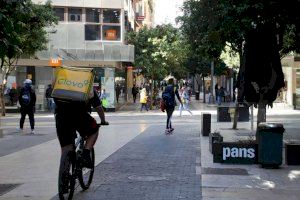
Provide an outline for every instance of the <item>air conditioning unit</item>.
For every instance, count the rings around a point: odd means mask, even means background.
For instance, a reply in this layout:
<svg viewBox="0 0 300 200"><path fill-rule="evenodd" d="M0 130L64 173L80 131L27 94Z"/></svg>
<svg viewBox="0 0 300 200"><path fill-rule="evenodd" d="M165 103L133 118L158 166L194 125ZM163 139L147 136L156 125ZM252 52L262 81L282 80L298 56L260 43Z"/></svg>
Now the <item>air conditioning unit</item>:
<svg viewBox="0 0 300 200"><path fill-rule="evenodd" d="M79 14L69 14L69 21L81 21L81 15Z"/></svg>

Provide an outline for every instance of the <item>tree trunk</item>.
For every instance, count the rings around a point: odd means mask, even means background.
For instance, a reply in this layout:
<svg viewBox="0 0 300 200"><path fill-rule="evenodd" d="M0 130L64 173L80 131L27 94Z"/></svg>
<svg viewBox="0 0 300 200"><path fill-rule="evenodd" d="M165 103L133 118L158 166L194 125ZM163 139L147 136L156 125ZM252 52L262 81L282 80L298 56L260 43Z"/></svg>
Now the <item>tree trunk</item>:
<svg viewBox="0 0 300 200"><path fill-rule="evenodd" d="M239 104L238 100L241 95L242 95L241 93L243 92L244 88L244 84L241 79L237 80L240 81L238 90L238 94L233 93L238 97L236 98L235 99L235 108L234 113L233 124L232 129L237 129L238 118L239 108ZM242 48L241 46L239 53L240 61L240 70L241 70L240 72L241 74L244 73L245 69L244 66L244 62Z"/></svg>
<svg viewBox="0 0 300 200"><path fill-rule="evenodd" d="M233 121L233 125L232 129L237 129L238 116L239 110L239 103L236 99L235 105L234 116Z"/></svg>
<svg viewBox="0 0 300 200"><path fill-rule="evenodd" d="M257 121L257 125L258 127L259 123L264 122L266 122L266 105L267 104L263 103L262 98L263 95L261 93L261 97L259 102L258 105Z"/></svg>
<svg viewBox="0 0 300 200"><path fill-rule="evenodd" d="M202 83L203 87L203 103L206 103L206 93L205 82L204 77L202 77L203 85Z"/></svg>
<svg viewBox="0 0 300 200"><path fill-rule="evenodd" d="M1 112L1 116L5 116L6 112L5 107L4 94L5 88L5 84L1 84L0 87L0 100Z"/></svg>

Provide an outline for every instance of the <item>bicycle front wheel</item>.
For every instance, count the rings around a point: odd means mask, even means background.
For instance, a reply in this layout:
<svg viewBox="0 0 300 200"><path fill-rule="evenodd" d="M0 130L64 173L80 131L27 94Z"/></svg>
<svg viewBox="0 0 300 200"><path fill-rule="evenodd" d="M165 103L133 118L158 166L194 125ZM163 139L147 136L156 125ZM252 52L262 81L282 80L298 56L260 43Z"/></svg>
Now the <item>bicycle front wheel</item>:
<svg viewBox="0 0 300 200"><path fill-rule="evenodd" d="M95 158L95 154L94 149L93 147L90 152L92 154L90 155L92 160L93 166L92 168L88 168L82 167L78 168L78 172L77 173L79 182L82 189L84 190L88 189L90 185L92 182L93 177L94 173Z"/></svg>
<svg viewBox="0 0 300 200"><path fill-rule="evenodd" d="M69 152L64 152L61 157L60 164L58 181L58 185L59 199L62 200L71 200L73 197L75 186L75 181L76 177L75 172L75 152L73 151L67 151Z"/></svg>

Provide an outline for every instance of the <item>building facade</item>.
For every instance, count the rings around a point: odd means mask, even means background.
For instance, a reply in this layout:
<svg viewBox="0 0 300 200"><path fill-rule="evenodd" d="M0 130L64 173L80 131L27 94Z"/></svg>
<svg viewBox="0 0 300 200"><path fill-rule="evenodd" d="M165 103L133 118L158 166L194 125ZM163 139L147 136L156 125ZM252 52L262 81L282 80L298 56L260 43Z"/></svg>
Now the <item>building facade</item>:
<svg viewBox="0 0 300 200"><path fill-rule="evenodd" d="M155 5L155 1L153 0L133 0L135 15L135 30L137 31L142 28L146 26L146 27L150 28L154 26Z"/></svg>
<svg viewBox="0 0 300 200"><path fill-rule="evenodd" d="M282 67L284 75L285 81L285 87L281 92L279 95L278 100L282 102L287 106L289 107L293 107L295 109L300 109L300 55L290 55L283 58L281 62L282 62Z"/></svg>
<svg viewBox="0 0 300 200"><path fill-rule="evenodd" d="M18 86L22 86L22 83L25 78L31 78L36 89L37 97L37 109L44 109L45 105L45 92L47 85L52 83L54 78L54 70L53 65L58 62L65 66L80 67L93 67L96 73L95 80L95 86L101 86L101 90L105 88L109 104L109 109L115 110L115 76L116 70L124 70L124 63L130 63L134 62L134 46L126 44L125 37L126 32L134 29L135 21L135 14L132 0L52 0L52 5L55 13L60 20L57 26L47 28L49 35L48 49L42 52L38 52L34 58L20 59L17 64L17 70L12 74L11 79ZM34 3L45 3L47 0L33 0Z"/></svg>

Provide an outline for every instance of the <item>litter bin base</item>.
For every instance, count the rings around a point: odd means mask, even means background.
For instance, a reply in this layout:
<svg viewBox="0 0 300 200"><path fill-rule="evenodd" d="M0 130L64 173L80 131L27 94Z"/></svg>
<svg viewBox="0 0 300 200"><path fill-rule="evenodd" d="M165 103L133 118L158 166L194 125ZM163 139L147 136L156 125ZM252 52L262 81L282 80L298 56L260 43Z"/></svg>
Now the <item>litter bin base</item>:
<svg viewBox="0 0 300 200"><path fill-rule="evenodd" d="M278 164L261 164L262 169L263 168L270 169L278 169L281 164L280 165Z"/></svg>

